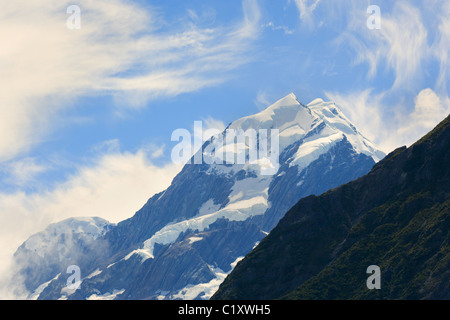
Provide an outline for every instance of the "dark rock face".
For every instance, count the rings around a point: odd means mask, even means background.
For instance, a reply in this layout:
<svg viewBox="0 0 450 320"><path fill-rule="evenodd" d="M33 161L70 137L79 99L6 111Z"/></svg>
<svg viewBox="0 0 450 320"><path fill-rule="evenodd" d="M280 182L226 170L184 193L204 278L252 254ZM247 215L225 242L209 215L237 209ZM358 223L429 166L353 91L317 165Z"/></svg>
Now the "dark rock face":
<svg viewBox="0 0 450 320"><path fill-rule="evenodd" d="M206 164L199 165L186 165L182 171L176 176L168 189L154 196L132 217L124 221L119 223L117 227L106 235L105 239L112 244L112 250L116 251L120 251L140 244L167 224L174 221L187 219L196 215L203 203L211 199L216 203L220 203L223 208L228 202L228 197L232 187L234 180L225 175L210 175L205 172L210 168Z"/></svg>
<svg viewBox="0 0 450 320"><path fill-rule="evenodd" d="M301 198L311 195L318 195L330 189L334 188L359 177L370 171L374 164L373 159L363 154L357 154L353 149L350 143L345 139L335 146L327 153L323 155L308 168L299 174L296 167L289 167L291 154L287 153L281 155L282 160L285 157L284 165L280 168L280 172L286 172L285 176L277 177L272 182L270 187L272 191L269 196L272 205L265 216L263 228L268 231L272 230L288 210Z"/></svg>
<svg viewBox="0 0 450 320"><path fill-rule="evenodd" d="M448 117L431 132L409 148L399 148L382 160L365 176L318 196L310 196L299 201L260 244L240 262L222 284L212 299L437 299L450 299L450 169L450 117ZM378 265L381 270L381 290L369 290L365 284L369 275L366 271L369 265Z"/></svg>

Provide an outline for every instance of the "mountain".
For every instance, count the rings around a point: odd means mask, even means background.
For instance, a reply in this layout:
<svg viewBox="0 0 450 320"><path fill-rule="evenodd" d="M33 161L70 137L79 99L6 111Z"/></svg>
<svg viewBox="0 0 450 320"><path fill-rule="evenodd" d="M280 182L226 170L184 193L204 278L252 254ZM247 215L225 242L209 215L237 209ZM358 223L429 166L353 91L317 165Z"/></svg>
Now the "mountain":
<svg viewBox="0 0 450 320"><path fill-rule="evenodd" d="M196 164L186 164L165 191L155 195L132 217L119 223L96 240L99 249L94 254L78 257L81 265L82 283L78 290L68 295L65 289L67 275L64 277L65 266L58 271L53 271L40 278L41 284L46 282L45 288L38 291L38 299L209 299L239 260L252 250L276 225L286 211L300 199L311 194L319 194L366 174L384 155L354 127L335 104L317 99L307 105L300 104L294 94L290 94L259 113L234 121L222 132L205 141L202 148L193 156L193 160L204 159ZM227 139L230 132L248 132L248 137L239 141ZM220 154L227 159L244 159L244 162L227 161L223 164L208 160L220 158ZM257 147L264 157L251 158L251 150ZM277 131L279 139L261 139L265 135L270 136ZM250 137L253 132L258 139L258 145L252 145ZM37 284L33 283L27 288L34 292ZM26 278L32 275L24 272ZM26 268L33 269L25 263Z"/></svg>
<svg viewBox="0 0 450 320"><path fill-rule="evenodd" d="M53 278L64 269L64 273L70 265L78 265L83 269L89 261L85 257L95 257L95 253L99 250L99 242L96 240L110 230L114 225L101 218L95 217L81 217L77 218L70 218L57 223L51 224L43 231L33 235L18 248L14 256L16 264L21 267L20 271L22 275L26 275L24 284L28 288L36 288L48 280Z"/></svg>
<svg viewBox="0 0 450 320"><path fill-rule="evenodd" d="M318 196L309 196L299 201L260 244L240 262L222 284L212 299L450 299L450 143L450 115L432 131L409 148L403 147L394 151L381 161L365 176ZM375 281L367 271L369 266L378 266L380 271L379 278L380 289L368 290L367 281Z"/></svg>

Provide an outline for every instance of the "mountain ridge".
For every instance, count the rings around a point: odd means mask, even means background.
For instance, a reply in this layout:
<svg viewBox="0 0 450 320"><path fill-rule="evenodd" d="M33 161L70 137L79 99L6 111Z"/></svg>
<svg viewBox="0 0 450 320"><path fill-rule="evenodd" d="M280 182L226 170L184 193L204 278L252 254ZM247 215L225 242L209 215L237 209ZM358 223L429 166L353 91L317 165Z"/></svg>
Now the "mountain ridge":
<svg viewBox="0 0 450 320"><path fill-rule="evenodd" d="M450 258L449 233L450 225L450 174L447 165L450 161L450 115L429 133L408 148L402 147L395 150L374 166L369 174L317 196L312 195L302 199L291 208L267 237L239 263L224 281L212 299L450 299ZM366 287L367 267L375 264L381 267L381 290L370 290Z"/></svg>

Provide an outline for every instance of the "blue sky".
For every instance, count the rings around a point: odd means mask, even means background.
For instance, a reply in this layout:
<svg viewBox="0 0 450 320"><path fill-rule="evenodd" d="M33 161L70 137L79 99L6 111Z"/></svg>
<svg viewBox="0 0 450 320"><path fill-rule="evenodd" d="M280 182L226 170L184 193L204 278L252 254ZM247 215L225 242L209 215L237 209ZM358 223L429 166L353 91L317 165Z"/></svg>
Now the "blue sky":
<svg viewBox="0 0 450 320"><path fill-rule="evenodd" d="M304 105L317 98L335 101L360 130L387 152L398 146L414 142L446 116L450 109L449 89L450 1L280 0L191 1L165 0L154 1L98 0L63 1L57 0L0 0L2 9L0 13L0 68L2 77L0 89L0 233L4 234L2 241L10 241L12 248L26 236L43 228L46 224L72 216L99 216L116 222L131 216L153 194L166 188L180 167L170 162L171 134L177 128L192 129L195 120L203 120L209 127L221 127L243 116L255 113L293 91ZM81 29L69 30L66 25L68 5L79 5L81 12ZM377 5L381 12L380 29L368 29L369 5Z"/></svg>

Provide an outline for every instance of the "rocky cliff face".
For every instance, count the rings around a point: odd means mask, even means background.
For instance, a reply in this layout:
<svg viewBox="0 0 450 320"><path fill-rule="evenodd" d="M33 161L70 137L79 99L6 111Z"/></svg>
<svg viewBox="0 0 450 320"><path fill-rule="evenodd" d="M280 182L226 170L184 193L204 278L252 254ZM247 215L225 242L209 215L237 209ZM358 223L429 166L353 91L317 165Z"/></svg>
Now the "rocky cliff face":
<svg viewBox="0 0 450 320"><path fill-rule="evenodd" d="M187 164L175 178L167 190L152 197L133 217L122 222L97 239L102 248L95 258L86 256L83 262L83 280L78 290L64 295L65 277L56 277L57 269L38 281L49 281L39 293L39 299L91 299L104 297L122 299L206 299L211 297L225 277L242 258L255 247L278 222L287 210L301 198L313 194L318 194L352 180L368 172L384 154L360 134L342 113L336 105L317 100L306 106L301 104L292 93L258 114L240 119L230 124L227 129L236 130L279 130L279 167L268 175L266 171L267 164L263 161L248 161L244 164ZM221 138L217 136L206 143L199 152L204 153L205 148ZM230 152L226 142L223 148L215 148L216 152L220 150ZM237 151L236 157L250 148L245 141L244 151ZM29 289L34 290L35 283Z"/></svg>
<svg viewBox="0 0 450 320"><path fill-rule="evenodd" d="M380 162L365 176L318 196L310 196L301 200L292 208L272 231L233 271L222 284L213 299L450 299L450 169L450 117L448 117L431 132L409 148L404 147L397 149ZM368 277L367 268L376 264L381 270L381 289L369 290L366 283Z"/></svg>

